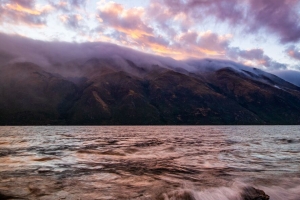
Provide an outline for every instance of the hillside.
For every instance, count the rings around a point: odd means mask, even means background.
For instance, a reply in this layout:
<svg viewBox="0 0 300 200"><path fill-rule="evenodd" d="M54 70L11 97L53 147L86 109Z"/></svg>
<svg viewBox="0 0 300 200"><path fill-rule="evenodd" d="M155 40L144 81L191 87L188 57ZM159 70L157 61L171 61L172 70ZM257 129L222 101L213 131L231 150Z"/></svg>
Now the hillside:
<svg viewBox="0 0 300 200"><path fill-rule="evenodd" d="M95 59L86 60L82 65L71 64L67 65L72 71L77 70L76 76L63 76L59 74L56 65L55 73L50 73L50 70L29 62L20 62L3 65L0 69L0 121L1 125L127 125L142 125L189 124L193 125L204 124L300 124L300 88L272 75L260 77L250 72L242 71L228 67L205 73L199 72L190 72L162 67L157 65L149 67L138 66L131 61L123 60L128 63L126 70L120 64L116 65L113 59ZM67 68L61 67L62 74L66 75Z"/></svg>

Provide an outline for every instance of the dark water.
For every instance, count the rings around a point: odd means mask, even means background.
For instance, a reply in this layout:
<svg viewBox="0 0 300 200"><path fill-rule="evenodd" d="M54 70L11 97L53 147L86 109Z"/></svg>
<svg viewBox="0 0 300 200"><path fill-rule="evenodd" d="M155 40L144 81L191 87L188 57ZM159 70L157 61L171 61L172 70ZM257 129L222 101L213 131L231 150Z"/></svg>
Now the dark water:
<svg viewBox="0 0 300 200"><path fill-rule="evenodd" d="M170 126L160 127L150 126L122 127L112 126L110 127L0 127L0 196L5 195L17 199L142 199L182 199L182 194L187 193L195 199L204 200L240 200L242 188L250 185L263 190L269 195L271 200L300 200L300 126Z"/></svg>

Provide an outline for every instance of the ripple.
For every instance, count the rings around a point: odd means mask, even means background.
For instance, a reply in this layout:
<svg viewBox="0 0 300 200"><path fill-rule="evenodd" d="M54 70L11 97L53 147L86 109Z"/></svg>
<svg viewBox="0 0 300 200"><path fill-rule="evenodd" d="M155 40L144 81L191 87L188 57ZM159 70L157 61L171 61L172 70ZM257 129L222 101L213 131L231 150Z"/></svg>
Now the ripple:
<svg viewBox="0 0 300 200"><path fill-rule="evenodd" d="M299 189L300 181L288 182L293 190L289 190L282 184L286 177L299 177L300 147L299 149L300 136L298 132L299 128L284 126L240 126L236 127L226 126L195 126L179 127L169 126L145 127L141 126L127 127L109 126L111 127L0 127L0 194L10 196L14 198L37 199L57 199L61 198L86 199L153 199L158 194L166 194L168 198L177 197L193 194L194 198L220 200L220 195L226 196L230 199L226 192L235 192L234 186L230 186L236 179L240 179L247 185L258 183L264 191L268 191L273 199L277 200L280 195L290 196L292 200L299 193L295 190ZM275 192L277 186L279 194Z"/></svg>

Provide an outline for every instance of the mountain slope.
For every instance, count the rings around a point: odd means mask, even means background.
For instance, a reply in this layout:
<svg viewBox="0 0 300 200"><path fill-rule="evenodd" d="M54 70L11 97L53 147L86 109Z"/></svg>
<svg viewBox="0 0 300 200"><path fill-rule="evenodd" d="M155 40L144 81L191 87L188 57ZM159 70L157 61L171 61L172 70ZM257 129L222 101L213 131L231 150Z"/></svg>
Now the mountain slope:
<svg viewBox="0 0 300 200"><path fill-rule="evenodd" d="M211 80L215 86L219 89L220 93L232 99L237 103L258 116L265 122L269 124L283 124L298 123L300 110L299 103L300 92L298 88L293 85L284 82L284 81L277 78L269 81L274 82L276 81L279 86L275 85L271 85L265 82L265 78L261 81L251 79L247 77L242 76L235 71L229 68L224 68L219 70L214 74L212 75ZM279 84L280 80L283 84Z"/></svg>
<svg viewBox="0 0 300 200"><path fill-rule="evenodd" d="M91 59L87 61L82 65L74 65L71 69L77 68L78 72L82 77L74 76L64 77L56 73L51 73L38 65L26 62L6 65L0 68L0 121L1 125L10 124L21 124L25 125L32 124L104 125L123 125L178 124L300 124L300 89L272 75L259 77L247 72L242 72L232 68L223 68L204 74L198 74L169 69L156 65L146 68L136 65L133 61L125 60L129 64L125 69L116 65L114 60Z"/></svg>
<svg viewBox="0 0 300 200"><path fill-rule="evenodd" d="M60 42L42 42L19 37L0 34L3 43L0 47L0 125L9 125L63 124L70 125L109 125L192 124L300 124L300 88L270 73L230 61L208 59L198 60L178 61L168 58L147 54L111 44L98 42L77 44Z"/></svg>
<svg viewBox="0 0 300 200"><path fill-rule="evenodd" d="M78 89L76 85L68 81L63 78L44 71L36 65L31 63L18 63L6 66L0 68L0 91L1 95L0 100L0 124L56 124L64 120L62 116L64 109L68 107L71 100L77 96Z"/></svg>

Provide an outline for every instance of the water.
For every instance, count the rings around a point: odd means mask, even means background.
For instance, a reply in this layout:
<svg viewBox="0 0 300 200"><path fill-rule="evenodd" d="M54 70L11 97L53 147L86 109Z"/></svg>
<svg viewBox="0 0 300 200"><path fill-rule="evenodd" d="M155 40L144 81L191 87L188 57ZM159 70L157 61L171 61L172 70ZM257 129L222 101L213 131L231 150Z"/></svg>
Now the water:
<svg viewBox="0 0 300 200"><path fill-rule="evenodd" d="M271 200L300 200L300 126L138 126L78 127L48 127L0 127L0 194L15 198L28 199L170 199L182 199L185 194L195 199L204 200L241 200L241 192L243 187L250 186L263 190L269 195Z"/></svg>

